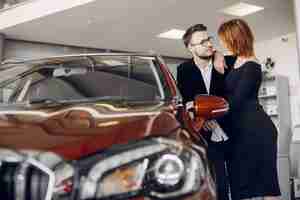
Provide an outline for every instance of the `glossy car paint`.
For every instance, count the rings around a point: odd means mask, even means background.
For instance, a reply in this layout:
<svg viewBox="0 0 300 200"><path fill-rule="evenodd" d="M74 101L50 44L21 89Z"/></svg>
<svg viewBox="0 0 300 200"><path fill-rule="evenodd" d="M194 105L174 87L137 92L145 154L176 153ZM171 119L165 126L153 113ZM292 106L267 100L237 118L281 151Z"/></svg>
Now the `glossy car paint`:
<svg viewBox="0 0 300 200"><path fill-rule="evenodd" d="M35 108L29 110L20 108L17 110L10 110L0 111L0 128L2 132L0 136L0 145L12 148L23 149L50 150L58 153L67 159L76 159L101 149L106 148L114 144L118 144L125 143L131 140L135 140L154 135L161 136L170 134L181 126L176 119L174 107L170 104L164 103L135 105L129 106L116 105L110 104L97 103L93 104L86 104L42 110Z"/></svg>

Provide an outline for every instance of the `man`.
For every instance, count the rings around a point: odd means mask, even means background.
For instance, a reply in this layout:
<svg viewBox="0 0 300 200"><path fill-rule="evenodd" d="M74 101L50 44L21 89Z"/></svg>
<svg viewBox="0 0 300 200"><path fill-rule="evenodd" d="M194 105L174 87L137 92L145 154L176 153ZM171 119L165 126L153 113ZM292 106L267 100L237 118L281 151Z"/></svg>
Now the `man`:
<svg viewBox="0 0 300 200"><path fill-rule="evenodd" d="M183 98L183 103L193 101L196 95L201 94L207 94L219 96L224 96L224 65L223 67L224 61L223 56L215 53L211 39L207 32L207 28L202 24L197 24L187 29L183 37L184 44L191 54L192 55L192 59L179 65L177 69L177 84ZM228 200L228 185L226 177L225 162L225 155L227 135L226 136L221 128L223 135L217 137L219 140L215 140L214 130L217 126L220 130L219 124L214 121L206 123L205 129L209 132L201 133L208 143L208 158L214 166L216 174L217 184L217 194L219 200Z"/></svg>

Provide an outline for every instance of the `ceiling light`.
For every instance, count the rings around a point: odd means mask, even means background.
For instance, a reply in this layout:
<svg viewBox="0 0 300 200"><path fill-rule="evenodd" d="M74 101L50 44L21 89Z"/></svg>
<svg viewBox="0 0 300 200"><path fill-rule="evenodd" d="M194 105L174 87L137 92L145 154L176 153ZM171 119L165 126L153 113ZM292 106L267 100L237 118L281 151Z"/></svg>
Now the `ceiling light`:
<svg viewBox="0 0 300 200"><path fill-rule="evenodd" d="M126 64L116 60L102 60L101 62L105 64L111 66L115 66L124 65Z"/></svg>
<svg viewBox="0 0 300 200"><path fill-rule="evenodd" d="M174 29L172 29L166 32L158 34L157 37L171 39L182 39L183 36L185 32L184 30Z"/></svg>
<svg viewBox="0 0 300 200"><path fill-rule="evenodd" d="M142 56L137 57L142 59L149 60L155 60L155 57L150 57Z"/></svg>
<svg viewBox="0 0 300 200"><path fill-rule="evenodd" d="M241 2L238 3L233 5L225 8L219 11L221 12L230 15L241 17L263 10L265 8L258 6Z"/></svg>

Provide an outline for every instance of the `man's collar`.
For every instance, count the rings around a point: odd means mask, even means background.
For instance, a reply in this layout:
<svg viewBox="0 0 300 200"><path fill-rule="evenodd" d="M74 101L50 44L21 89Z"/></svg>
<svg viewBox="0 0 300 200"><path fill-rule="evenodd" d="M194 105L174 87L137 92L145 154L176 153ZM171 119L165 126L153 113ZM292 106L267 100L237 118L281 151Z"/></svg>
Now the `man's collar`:
<svg viewBox="0 0 300 200"><path fill-rule="evenodd" d="M194 58L192 58L192 61L196 67L200 69L202 71L203 70L207 71L205 70L209 70L213 68L213 63L212 59L209 60L208 65L204 67L205 66L201 66L197 65L196 60L195 62Z"/></svg>

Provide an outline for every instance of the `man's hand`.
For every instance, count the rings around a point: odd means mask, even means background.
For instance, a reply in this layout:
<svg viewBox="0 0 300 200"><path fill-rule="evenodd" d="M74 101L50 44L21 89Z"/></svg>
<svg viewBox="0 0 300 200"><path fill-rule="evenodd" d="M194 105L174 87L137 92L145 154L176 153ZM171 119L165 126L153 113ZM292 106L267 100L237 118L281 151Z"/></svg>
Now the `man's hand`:
<svg viewBox="0 0 300 200"><path fill-rule="evenodd" d="M211 121L206 121L203 127L204 130L207 131L213 131L216 127L217 129L217 122L214 120L209 120Z"/></svg>
<svg viewBox="0 0 300 200"><path fill-rule="evenodd" d="M217 51L216 51L214 55L214 64L213 62L214 67L219 73L224 74L226 66L224 56L223 54Z"/></svg>

